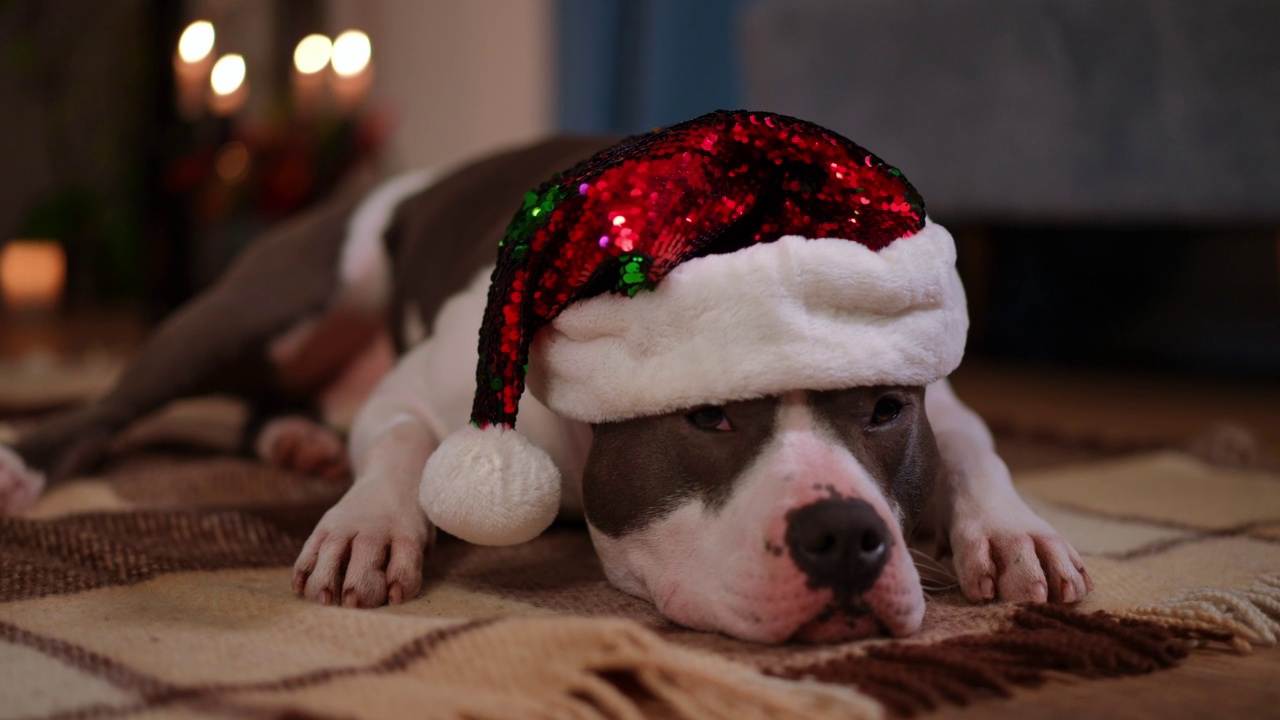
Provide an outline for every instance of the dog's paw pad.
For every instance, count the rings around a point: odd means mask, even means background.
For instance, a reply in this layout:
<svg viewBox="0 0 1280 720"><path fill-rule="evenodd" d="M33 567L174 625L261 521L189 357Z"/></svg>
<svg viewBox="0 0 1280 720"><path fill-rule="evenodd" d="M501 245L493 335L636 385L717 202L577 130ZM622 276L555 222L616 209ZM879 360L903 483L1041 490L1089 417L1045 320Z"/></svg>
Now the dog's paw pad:
<svg viewBox="0 0 1280 720"><path fill-rule="evenodd" d="M261 430L255 444L255 449L259 458L278 467L327 478L340 478L346 475L348 469L345 446L340 436L332 430L304 417L298 416L288 416L271 420Z"/></svg>
<svg viewBox="0 0 1280 720"><path fill-rule="evenodd" d="M43 473L30 469L15 451L0 445L0 517L16 515L33 505L45 487L45 477Z"/></svg>

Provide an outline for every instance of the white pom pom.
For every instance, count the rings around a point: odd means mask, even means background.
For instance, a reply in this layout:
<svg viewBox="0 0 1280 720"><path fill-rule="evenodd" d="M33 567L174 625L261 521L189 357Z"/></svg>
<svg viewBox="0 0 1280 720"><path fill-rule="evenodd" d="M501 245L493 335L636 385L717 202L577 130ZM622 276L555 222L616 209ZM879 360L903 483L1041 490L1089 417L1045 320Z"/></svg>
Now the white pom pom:
<svg viewBox="0 0 1280 720"><path fill-rule="evenodd" d="M548 527L557 515L560 503L561 484L559 471L547 453L514 430L495 425L482 430L469 426L449 436L429 458L422 476L419 500L429 519L443 530L472 543L483 545L512 545L532 539Z"/></svg>

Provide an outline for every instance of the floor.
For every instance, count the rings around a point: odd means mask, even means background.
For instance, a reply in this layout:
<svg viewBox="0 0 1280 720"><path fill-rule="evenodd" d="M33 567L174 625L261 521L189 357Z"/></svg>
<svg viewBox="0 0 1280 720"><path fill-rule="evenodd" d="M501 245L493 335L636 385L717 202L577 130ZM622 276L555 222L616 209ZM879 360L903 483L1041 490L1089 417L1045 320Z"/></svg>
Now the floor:
<svg viewBox="0 0 1280 720"><path fill-rule="evenodd" d="M968 360L950 377L957 393L993 426L1005 433L1028 435L1050 434L1085 445L1121 452L1149 447L1178 447L1201 452L1208 440L1248 442L1254 454L1249 463L1280 471L1280 383L1243 382L1150 372L1144 373L1005 365Z"/></svg>

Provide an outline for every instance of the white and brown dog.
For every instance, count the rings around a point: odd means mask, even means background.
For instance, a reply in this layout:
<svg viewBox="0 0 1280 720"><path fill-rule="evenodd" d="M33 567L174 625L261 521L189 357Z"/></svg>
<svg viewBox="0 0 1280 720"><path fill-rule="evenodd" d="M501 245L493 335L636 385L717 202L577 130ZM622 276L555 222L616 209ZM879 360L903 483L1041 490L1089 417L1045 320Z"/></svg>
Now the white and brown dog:
<svg viewBox="0 0 1280 720"><path fill-rule="evenodd" d="M600 156L606 138L561 138L499 154L448 173L416 172L392 179L370 192L342 194L256 243L218 284L155 331L116 388L104 399L50 421L0 452L0 511L19 512L52 482L97 463L113 433L171 400L206 392L235 392L252 399L269 415L318 397L363 357L383 326L402 354L361 408L348 437L354 485L317 525L297 561L293 589L313 601L363 607L403 602L418 596L436 524L475 542L515 542L537 533L556 512L585 517L605 573L618 588L651 601L675 623L761 642L845 640L880 633L907 636L921 624L925 599L906 544L922 528L953 556L963 592L971 600L1079 601L1092 585L1074 548L1021 501L982 421L955 397L943 376L958 363L966 323L950 237L901 192L883 205L918 215L918 226L875 249L847 241L776 237L750 243L689 253L662 273L641 267L651 293L572 292L509 355L521 367L529 353L533 394L520 402L520 437L501 416L478 416L486 430L473 429L493 360L476 363L477 330L502 320L512 274L493 273L493 246L504 239L503 262L512 263L513 238L537 251L560 226L530 221L549 196L533 193L510 226L510 211L529 188L587 156L594 158L567 175L581 192L576 212L589 212L603 177L622 183L637 170L617 159L653 161L652 141L632 139ZM262 422L254 443L261 456L312 470L345 464L331 432L293 417ZM761 114L750 123L816 133L848 153L853 143L798 121ZM723 113L682 124L726 136L748 115ZM869 172L908 186L899 174L868 155L855 157L863 194ZM514 454L484 445L495 434L523 444ZM521 386L496 382L493 389L504 403L519 397ZM685 153L677 153L681 178L695 177ZM802 167L795 188L817 194ZM536 277L521 274L519 290L535 291ZM726 215L729 224L751 221L749 212ZM830 162L832 177L856 170ZM662 198L623 193L642 205ZM546 452L527 458L524 443ZM603 222L622 229L616 211ZM523 482L533 462L537 483Z"/></svg>

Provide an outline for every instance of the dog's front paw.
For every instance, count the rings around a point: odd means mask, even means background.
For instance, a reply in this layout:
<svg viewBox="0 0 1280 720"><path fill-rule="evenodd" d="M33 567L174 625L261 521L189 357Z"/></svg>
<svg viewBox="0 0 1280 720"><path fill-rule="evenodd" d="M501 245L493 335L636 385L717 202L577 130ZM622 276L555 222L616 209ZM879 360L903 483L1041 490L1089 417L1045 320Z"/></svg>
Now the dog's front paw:
<svg viewBox="0 0 1280 720"><path fill-rule="evenodd" d="M0 444L0 518L16 515L33 505L45 487L45 476L40 472L30 469L16 452Z"/></svg>
<svg viewBox="0 0 1280 720"><path fill-rule="evenodd" d="M412 498L402 501L373 482L354 486L340 502L326 513L306 543L296 563L292 586L295 594L325 605L341 604L348 607L375 607L387 604L398 604L416 597L421 590L424 555L435 542L435 531Z"/></svg>
<svg viewBox="0 0 1280 720"><path fill-rule="evenodd" d="M1010 602L1030 601L1079 602L1092 590L1093 584L1078 554L1072 545L1019 500L998 511L986 509L978 516L959 519L950 532L950 544L962 591L969 600L977 602L997 599Z"/></svg>

